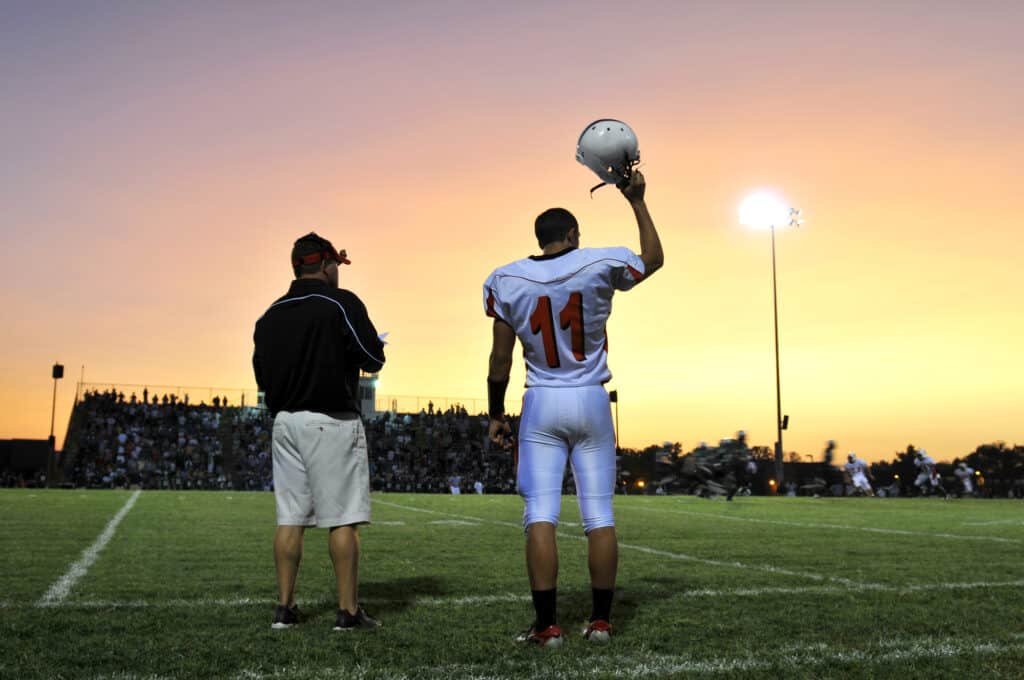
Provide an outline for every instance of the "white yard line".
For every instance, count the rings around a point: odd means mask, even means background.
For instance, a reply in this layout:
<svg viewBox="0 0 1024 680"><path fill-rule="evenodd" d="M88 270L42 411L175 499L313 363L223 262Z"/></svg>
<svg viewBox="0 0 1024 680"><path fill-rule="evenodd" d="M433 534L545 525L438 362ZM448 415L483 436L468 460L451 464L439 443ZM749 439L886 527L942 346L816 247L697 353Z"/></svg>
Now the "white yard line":
<svg viewBox="0 0 1024 680"><path fill-rule="evenodd" d="M487 519L477 517L410 506L400 504L388 501L384 501L373 497L371 502L381 505L409 511L455 518L465 520L471 521L475 523L486 523L514 527L521 530L523 525L519 522L512 522L499 520Z"/></svg>
<svg viewBox="0 0 1024 680"><path fill-rule="evenodd" d="M727 657L699 659L667 655L635 657L607 657L607 665L596 659L591 659L592 665L580 670L583 675L608 675L627 678L656 677L679 673L730 673L769 670L775 668L788 669L811 668L840 663L855 663L869 665L917 660L1018 653L1024 650L1024 644L1014 643L1009 644L980 641L965 641L952 638L939 639L924 637L890 640L885 643L865 648L842 649L823 644L798 645L786 648L779 654L764 653L754 657ZM557 677L571 677L560 673Z"/></svg>
<svg viewBox="0 0 1024 680"><path fill-rule="evenodd" d="M1024 587L1024 580L1009 581L945 583L897 585L870 584L760 587L746 588L681 590L676 592L658 591L665 601L684 599L705 599L752 598L779 595L836 595L854 592L889 592L898 594L931 591L983 590L988 589L1016 589ZM182 608L269 606L273 598L204 598L157 600L95 600L65 601L62 606L66 608L91 609L159 609ZM441 596L428 596L405 598L366 598L367 604L404 604L417 607L457 607L522 602L530 602L530 596L519 593L500 593L489 595ZM300 607L314 607L324 603L328 600L299 600ZM620 591L626 598L653 591L627 589ZM0 608L16 608L18 603L2 602Z"/></svg>
<svg viewBox="0 0 1024 680"><path fill-rule="evenodd" d="M1000 520L976 522L961 522L961 525L966 526L984 526L1003 525L1024 526L1024 521L1008 519L1006 520Z"/></svg>
<svg viewBox="0 0 1024 680"><path fill-rule="evenodd" d="M254 606L267 607L273 605L273 598L258 598L241 597L237 598L208 598L153 600L92 600L70 601L64 603L64 608L99 609L159 609L209 607L243 607ZM384 598L360 598L360 601L370 605L379 604L407 604L413 606L433 607L438 606L454 607L515 602L527 602L531 600L531 596L520 593L507 593L490 595L441 597L435 596L413 597L406 599ZM310 608L325 604L334 604L326 599L318 600L300 600L296 603L302 608Z"/></svg>
<svg viewBox="0 0 1024 680"><path fill-rule="evenodd" d="M864 531L862 532L970 541L985 541L1012 544L1022 544L1024 540L990 536L968 535L926 532L826 523L820 523L798 522L726 515L716 513L660 508L655 508L647 506L627 506L619 505L619 509L631 510L640 509L651 512L695 516L730 521L770 524L796 527Z"/></svg>
<svg viewBox="0 0 1024 680"><path fill-rule="evenodd" d="M81 579L97 559L101 551L111 540L119 524L136 503L141 491L135 491L118 512L108 523L105 528L90 547L85 550L77 561L72 564L66 573L53 583L46 593L41 597L36 606L43 607L59 605L66 598L77 581Z"/></svg>
<svg viewBox="0 0 1024 680"><path fill-rule="evenodd" d="M1024 650L1024 643L1008 643L925 636L892 639L882 643L860 647L848 648L819 643L803 644L741 656L704 657L684 654L674 655L632 653L620 654L585 655L569 662L549 663L545 660L524 660L517 655L499 656L491 663L458 663L410 668L404 672L373 665L311 668L293 665L272 669L245 669L232 676L238 680L315 680L343 677L359 680L370 677L380 680L395 680L459 678L537 678L565 680L581 677L647 678L683 674L731 674L778 670L785 672L828 667L838 663L860 664L869 667L910 661L1019 654ZM97 676L112 679L121 676Z"/></svg>
<svg viewBox="0 0 1024 680"><path fill-rule="evenodd" d="M1024 587L1024 580L1012 580L1014 581L942 583L894 585L884 584L854 584L843 587L829 586L762 587L754 588L719 589L700 589L680 592L671 597L694 598L758 597L766 595L785 594L840 594L846 592L856 592L867 591L901 593L908 593L928 591L949 591Z"/></svg>
<svg viewBox="0 0 1024 680"><path fill-rule="evenodd" d="M819 581L829 581L851 587L870 587L876 584L867 584L840 577L819 574L811 572L790 570L770 565L745 563L737 561L730 561L701 558L686 554L667 551L634 544L620 542L618 547L678 560L696 562L711 566L741 569L746 570L761 571L773 574L803 578Z"/></svg>
<svg viewBox="0 0 1024 680"><path fill-rule="evenodd" d="M636 544L619 542L620 549L627 549L676 560L694 562L712 566L765 572L779 575L790 576L818 581L827 581L857 587L870 585L843 578L802 571L795 571L767 565L745 563L737 561L717 560L697 557L689 554L666 551ZM399 509L462 519L505 526L512 526L521 529L521 523L493 520L421 508L373 499L375 503ZM559 537L585 541L586 537L581 535L558 532Z"/></svg>
<svg viewBox="0 0 1024 680"><path fill-rule="evenodd" d="M885 644L864 648L842 649L823 644L792 646L775 655L769 652L747 657L696 658L670 655L592 658L587 665L574 672L553 674L547 677L566 678L590 675L596 675L628 678L655 677L684 673L737 673L776 669L792 670L813 668L840 663L853 663L869 665L919 660L1018 653L1024 650L1024 644L927 638L894 639Z"/></svg>

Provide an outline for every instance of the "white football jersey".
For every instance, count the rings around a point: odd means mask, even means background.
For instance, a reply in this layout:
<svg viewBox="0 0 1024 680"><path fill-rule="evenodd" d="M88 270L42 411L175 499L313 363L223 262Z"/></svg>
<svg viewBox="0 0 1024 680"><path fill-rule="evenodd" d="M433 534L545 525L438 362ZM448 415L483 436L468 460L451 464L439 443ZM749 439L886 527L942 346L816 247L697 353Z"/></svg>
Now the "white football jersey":
<svg viewBox="0 0 1024 680"><path fill-rule="evenodd" d="M935 466L935 462L934 459L926 455L919 459L916 463L919 468L923 471L932 472Z"/></svg>
<svg viewBox="0 0 1024 680"><path fill-rule="evenodd" d="M974 469L969 467L963 468L957 467L954 472L956 476L962 480L965 479L970 479L974 474Z"/></svg>
<svg viewBox="0 0 1024 680"><path fill-rule="evenodd" d="M550 256L533 256L499 267L488 277L483 286L484 308L488 316L501 319L512 327L523 346L527 370L526 387L570 387L603 384L612 378L606 360L608 347L605 326L611 311L613 294L617 290L629 290L644 277L644 264L637 255L625 247L606 248L572 248Z"/></svg>
<svg viewBox="0 0 1024 680"><path fill-rule="evenodd" d="M867 464L862 459L856 459L852 462L849 462L844 465L844 468L851 476L861 474L865 474L868 468Z"/></svg>

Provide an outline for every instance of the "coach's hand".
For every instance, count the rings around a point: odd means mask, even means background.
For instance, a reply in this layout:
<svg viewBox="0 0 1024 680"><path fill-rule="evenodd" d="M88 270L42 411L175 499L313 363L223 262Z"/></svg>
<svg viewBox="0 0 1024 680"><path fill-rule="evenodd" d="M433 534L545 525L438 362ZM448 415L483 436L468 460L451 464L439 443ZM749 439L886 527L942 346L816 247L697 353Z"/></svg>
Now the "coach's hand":
<svg viewBox="0 0 1024 680"><path fill-rule="evenodd" d="M629 179L617 185L622 193L630 203L638 203L644 200L646 186L645 179L640 171L634 169L631 174Z"/></svg>
<svg viewBox="0 0 1024 680"><path fill-rule="evenodd" d="M491 442L498 445L502 448L507 449L511 447L511 429L508 423L503 419L498 419L490 418L488 435Z"/></svg>

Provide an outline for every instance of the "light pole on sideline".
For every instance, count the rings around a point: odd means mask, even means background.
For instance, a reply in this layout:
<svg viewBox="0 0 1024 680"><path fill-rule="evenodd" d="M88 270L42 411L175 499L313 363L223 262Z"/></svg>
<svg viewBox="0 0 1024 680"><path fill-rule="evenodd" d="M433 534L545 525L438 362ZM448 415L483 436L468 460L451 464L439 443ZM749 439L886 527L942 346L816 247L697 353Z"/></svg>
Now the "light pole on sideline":
<svg viewBox="0 0 1024 680"><path fill-rule="evenodd" d="M48 462L47 469L47 478L46 482L47 486L52 486L56 463L55 459L56 455L55 450L55 417L57 385L59 379L63 378L64 368L63 364L55 363L52 368L52 377L54 382L51 417L51 426L48 440L49 444Z"/></svg>
<svg viewBox="0 0 1024 680"><path fill-rule="evenodd" d="M771 253L772 275L774 350L776 386L776 415L777 437L774 454L776 478L780 487L784 483L783 450L783 430L787 429L789 417L782 414L779 348L775 231L776 226L798 226L802 223L799 210L788 206L782 199L769 192L757 192L744 199L739 208L741 224L756 228L769 228L771 237Z"/></svg>

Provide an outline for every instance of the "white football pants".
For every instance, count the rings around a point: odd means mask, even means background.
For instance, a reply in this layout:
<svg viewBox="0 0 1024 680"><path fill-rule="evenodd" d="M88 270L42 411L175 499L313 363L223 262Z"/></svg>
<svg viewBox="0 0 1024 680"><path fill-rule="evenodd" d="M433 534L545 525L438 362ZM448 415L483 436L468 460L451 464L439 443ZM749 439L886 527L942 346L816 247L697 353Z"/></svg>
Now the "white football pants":
<svg viewBox="0 0 1024 680"><path fill-rule="evenodd" d="M548 522L557 526L560 514L562 483L567 457L572 466L581 518L585 533L597 528L615 526L612 505L616 476L615 437L608 394L602 385L580 387L531 387L525 392L519 434L517 481L518 491L525 501L523 528L537 522Z"/></svg>

